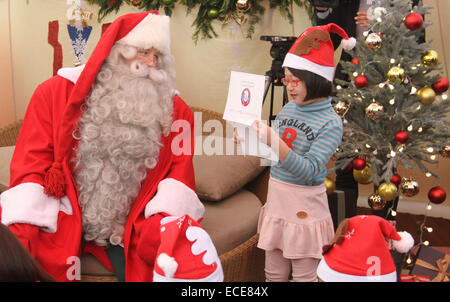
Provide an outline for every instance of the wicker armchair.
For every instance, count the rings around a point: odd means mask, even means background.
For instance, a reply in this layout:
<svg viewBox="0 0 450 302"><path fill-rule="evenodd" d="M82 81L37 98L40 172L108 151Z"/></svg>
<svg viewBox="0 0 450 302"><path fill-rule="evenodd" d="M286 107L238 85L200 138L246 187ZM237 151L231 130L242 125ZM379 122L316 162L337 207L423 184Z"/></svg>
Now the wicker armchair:
<svg viewBox="0 0 450 302"><path fill-rule="evenodd" d="M224 282L257 282L264 281L264 252L256 247L259 235L255 233L249 238L235 247L219 255L224 272ZM259 176L245 185L244 189L249 191L256 195L263 205L265 203L267 194L267 185L269 177L269 170L265 169ZM0 146L10 146L15 145L22 122L22 120L18 120L12 124L0 129ZM91 273L83 273L83 262L82 264L82 272L81 281L88 282L100 282L117 281L117 278L105 268L101 267L103 273L99 274ZM220 120L225 130L225 121L222 120L221 115L216 112L196 107L190 107L193 111L202 113L202 124L209 120ZM93 266L101 266L99 262Z"/></svg>

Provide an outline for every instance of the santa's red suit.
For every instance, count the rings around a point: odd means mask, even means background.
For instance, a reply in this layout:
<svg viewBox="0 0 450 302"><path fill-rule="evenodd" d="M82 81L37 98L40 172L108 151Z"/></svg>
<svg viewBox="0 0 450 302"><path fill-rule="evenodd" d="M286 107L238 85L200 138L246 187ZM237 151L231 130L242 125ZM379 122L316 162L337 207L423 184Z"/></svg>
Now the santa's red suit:
<svg viewBox="0 0 450 302"><path fill-rule="evenodd" d="M10 187L1 195L0 220L9 227L49 273L58 281L70 280L70 271L76 263L73 256L80 257L82 253L91 252L107 267L113 269L103 248L82 242L81 208L78 203L78 193L73 174L73 165L69 160L74 157L75 141L72 134L82 113L80 109L101 66L115 42L123 38L128 38L128 34L133 28L141 26L144 19L152 18L150 12L122 16L115 21L102 36L85 67L81 67L61 70L58 75L39 85L31 99L23 123L11 164L11 178ZM126 281L151 281L153 276L153 266L160 238L160 220L166 215L181 216L187 214L195 220L202 218L205 209L195 193L194 173L192 162L194 147L194 126L193 113L181 98L173 95L173 121L182 120L187 122L184 127L173 129L168 136L161 136L161 146L157 165L147 173L139 194L132 206L125 227L123 240L126 263ZM171 149L173 143L177 144L190 143L190 152L175 155ZM58 174L54 171L61 173L64 184L62 189L58 189ZM158 49L165 48L167 44L156 45ZM153 45L158 43L158 39L154 38Z"/></svg>

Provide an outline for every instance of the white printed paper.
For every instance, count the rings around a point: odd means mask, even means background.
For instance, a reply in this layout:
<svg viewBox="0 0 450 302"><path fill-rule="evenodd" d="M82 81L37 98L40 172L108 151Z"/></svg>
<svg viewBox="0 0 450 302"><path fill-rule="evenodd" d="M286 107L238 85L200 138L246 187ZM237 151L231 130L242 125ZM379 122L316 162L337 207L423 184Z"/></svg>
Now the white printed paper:
<svg viewBox="0 0 450 302"><path fill-rule="evenodd" d="M232 126L237 129L237 133L241 140L241 146L243 154L261 157L269 160L273 162L278 162L278 157L272 148L258 140L256 132L253 128L252 125L255 120L261 120L261 116L264 94L265 80L265 76L239 72L231 71L227 101L223 117L223 119L231 123Z"/></svg>

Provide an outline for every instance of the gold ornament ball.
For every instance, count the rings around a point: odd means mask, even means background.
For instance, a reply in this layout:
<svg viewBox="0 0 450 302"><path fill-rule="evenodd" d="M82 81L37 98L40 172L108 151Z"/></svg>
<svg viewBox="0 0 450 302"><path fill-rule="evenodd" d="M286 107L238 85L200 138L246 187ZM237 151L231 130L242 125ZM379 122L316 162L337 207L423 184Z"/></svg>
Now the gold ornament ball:
<svg viewBox="0 0 450 302"><path fill-rule="evenodd" d="M438 64L439 62L439 57L437 52L433 50L428 50L422 57L422 62L425 67L433 66Z"/></svg>
<svg viewBox="0 0 450 302"><path fill-rule="evenodd" d="M366 107L365 112L368 117L373 120L379 119L383 113L384 111L384 107L380 104L376 102L374 102L372 103Z"/></svg>
<svg viewBox="0 0 450 302"><path fill-rule="evenodd" d="M380 210L384 209L385 205L386 205L387 201L383 199L380 195L376 194L372 194L368 199L368 203L371 209L372 208L374 210Z"/></svg>
<svg viewBox="0 0 450 302"><path fill-rule="evenodd" d="M334 109L337 114L342 117L344 117L348 110L349 110L350 106L347 102L343 101L339 101L334 105Z"/></svg>
<svg viewBox="0 0 450 302"><path fill-rule="evenodd" d="M419 100L422 104L427 105L429 105L433 103L436 97L436 95L435 91L431 88L427 87L422 87L417 93L418 98L419 96Z"/></svg>
<svg viewBox="0 0 450 302"><path fill-rule="evenodd" d="M325 185L327 194L330 195L333 193L336 187L335 182L331 179L327 177L325 179Z"/></svg>
<svg viewBox="0 0 450 302"><path fill-rule="evenodd" d="M208 12L208 17L213 18L217 18L219 14L219 11L216 9L210 9Z"/></svg>
<svg viewBox="0 0 450 302"><path fill-rule="evenodd" d="M400 190L402 194L408 197L410 197L414 196L418 194L420 190L418 182L413 178L403 178L401 183L400 186Z"/></svg>
<svg viewBox="0 0 450 302"><path fill-rule="evenodd" d="M397 189L396 185L390 182L383 182L378 188L377 192L380 197L384 200L386 201L390 201L394 199L397 195L398 190Z"/></svg>
<svg viewBox="0 0 450 302"><path fill-rule="evenodd" d="M141 1L143 0L131 0L131 4L134 6L140 6L141 5Z"/></svg>
<svg viewBox="0 0 450 302"><path fill-rule="evenodd" d="M382 40L380 36L378 34L374 33L370 33L366 38L365 41L365 45L370 49L376 50L377 49L381 48L382 44Z"/></svg>
<svg viewBox="0 0 450 302"><path fill-rule="evenodd" d="M439 152L441 156L445 158L449 158L450 156L450 145L445 145Z"/></svg>
<svg viewBox="0 0 450 302"><path fill-rule="evenodd" d="M397 80L401 80L399 81L402 82L405 80L405 73L404 69L400 67L395 66L391 68L390 69L387 74L387 79L391 82L395 83Z"/></svg>
<svg viewBox="0 0 450 302"><path fill-rule="evenodd" d="M371 179L373 175L373 172L367 164L366 167L364 169L360 170L353 169L353 174L354 178L358 183L363 184L367 184L371 183Z"/></svg>

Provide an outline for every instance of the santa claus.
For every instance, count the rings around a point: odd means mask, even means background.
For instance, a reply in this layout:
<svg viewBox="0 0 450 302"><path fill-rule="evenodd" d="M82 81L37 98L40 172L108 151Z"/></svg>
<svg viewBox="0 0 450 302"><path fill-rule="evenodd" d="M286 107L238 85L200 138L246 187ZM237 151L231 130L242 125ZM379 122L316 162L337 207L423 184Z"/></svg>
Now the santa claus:
<svg viewBox="0 0 450 302"><path fill-rule="evenodd" d="M9 227L31 253L55 279L63 281L70 279L67 272L72 263L67 259L90 251L107 267L112 267L103 247L114 245L123 246L126 262L126 281L153 281L154 267L161 243L162 219L169 216L182 217L195 222L203 217L204 207L196 195L192 162L194 131L193 113L175 91L175 74L170 47L169 17L160 15L156 11L121 16L108 27L85 66L61 69L56 76L38 86L28 106L11 165L11 185L1 196L1 221ZM223 276L216 250L206 232L199 232L198 242L205 242L193 255L189 248L173 254L184 260L202 256L205 251L215 259L195 268L196 272L182 275L194 280L222 281ZM158 275L169 281L177 276L172 264L170 276L164 276L164 269L158 268ZM184 127L174 127L174 121L185 120ZM190 145L192 149L184 153L173 148L187 149L182 144ZM192 244L183 232L183 246ZM183 263L177 263L177 267L183 268Z"/></svg>

